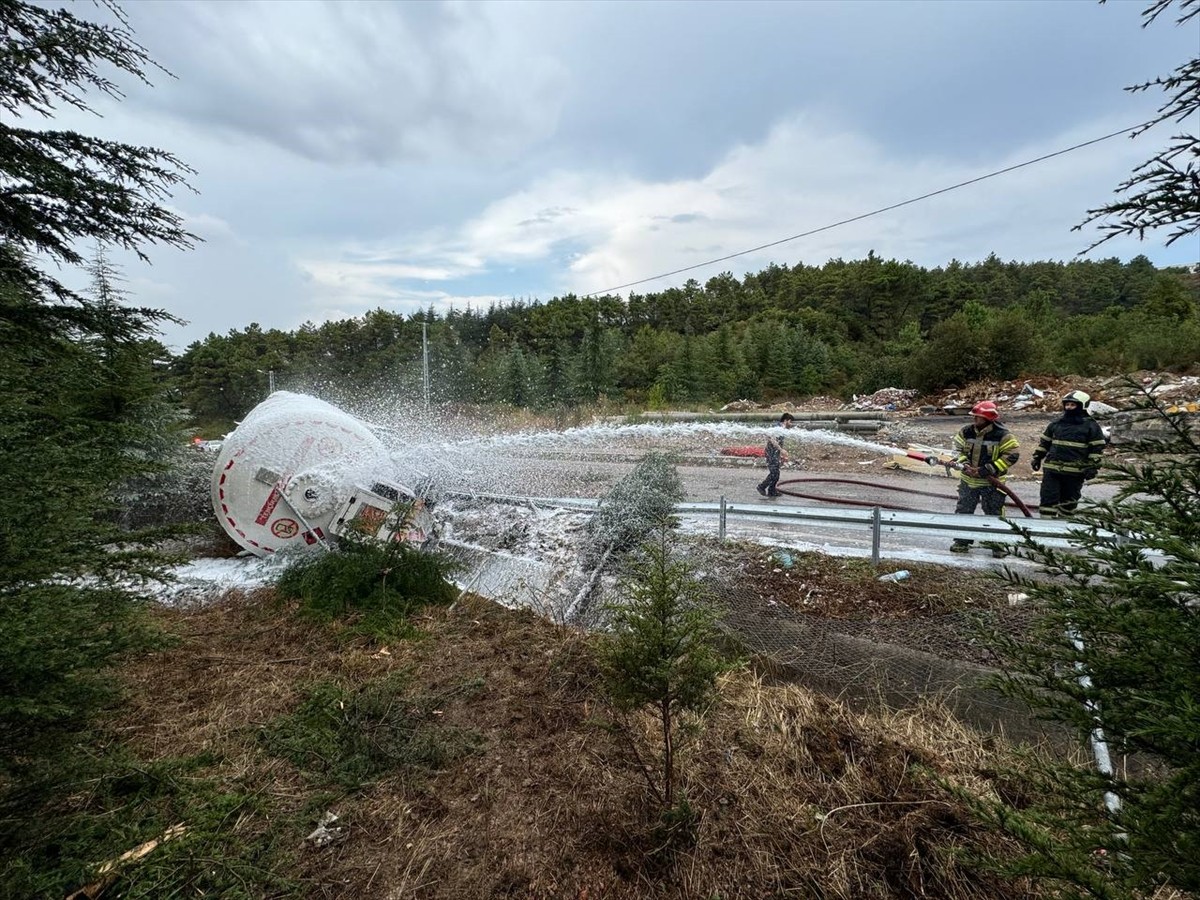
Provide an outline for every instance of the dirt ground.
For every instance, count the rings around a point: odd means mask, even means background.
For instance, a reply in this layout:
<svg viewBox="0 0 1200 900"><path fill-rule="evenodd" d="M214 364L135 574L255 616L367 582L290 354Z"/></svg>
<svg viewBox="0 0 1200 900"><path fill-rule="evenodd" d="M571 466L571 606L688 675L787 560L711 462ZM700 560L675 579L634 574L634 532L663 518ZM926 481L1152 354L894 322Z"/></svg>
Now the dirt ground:
<svg viewBox="0 0 1200 900"><path fill-rule="evenodd" d="M655 775L657 733L653 717L623 717L606 702L591 640L533 616L467 598L450 610L429 610L418 619L419 638L385 647L296 621L291 609L264 592L193 610L162 610L162 622L180 642L126 671L134 701L117 725L149 759L198 755L209 762L196 774L259 797L236 821L245 846L274 846L305 896L335 898L617 898L818 896L832 898L1008 898L1041 896L1024 880L1008 881L966 865L963 856L984 851L1010 857L1012 844L984 828L947 785L985 792L1010 791L997 777L996 749L933 707L913 714L863 715L793 685L765 683L746 670L729 674L703 728L680 745L680 781L693 817L686 832L664 833L646 782ZM296 707L307 685L331 679L351 689L403 672L431 740L441 733L474 735L475 751L431 770L399 768L356 791L337 790L315 769L302 770L269 752L253 736ZM323 845L305 837L325 809L338 815L335 840Z"/></svg>
<svg viewBox="0 0 1200 900"><path fill-rule="evenodd" d="M981 636L982 631L998 630L1015 637L1030 626L1032 613L1022 592L995 573L927 563L904 563L903 568L911 576L901 581L881 581L879 576L902 569L894 563L878 569L865 559L845 559L817 553L793 553L758 548L746 551L739 564L745 585L770 605L784 606L809 621L831 630L880 643L896 645L932 654L940 658L994 667L1000 662Z"/></svg>

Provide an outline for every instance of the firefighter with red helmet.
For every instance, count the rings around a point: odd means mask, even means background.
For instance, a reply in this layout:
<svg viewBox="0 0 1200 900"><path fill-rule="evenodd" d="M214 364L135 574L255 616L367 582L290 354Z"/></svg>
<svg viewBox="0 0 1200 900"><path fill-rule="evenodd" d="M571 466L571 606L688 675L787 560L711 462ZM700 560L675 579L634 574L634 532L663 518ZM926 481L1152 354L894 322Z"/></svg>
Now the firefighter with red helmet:
<svg viewBox="0 0 1200 900"><path fill-rule="evenodd" d="M1087 408L1091 399L1084 391L1074 390L1062 397L1063 415L1048 425L1041 437L1031 462L1033 471L1044 469L1040 492L1039 514L1043 517L1056 517L1074 512L1081 497L1084 482L1097 476L1101 463L1101 455L1107 441L1102 429L1089 414Z"/></svg>
<svg viewBox="0 0 1200 900"><path fill-rule="evenodd" d="M971 515L981 505L985 515L1002 516L1006 495L992 481L1004 482L1008 470L1019 460L1019 445L1017 439L1000 421L1000 412L993 401L986 400L975 404L971 411L973 420L955 435L953 443L960 474L956 513ZM961 553L969 552L972 541L959 538L952 543L951 551ZM1003 549L993 549L993 556L1004 556Z"/></svg>

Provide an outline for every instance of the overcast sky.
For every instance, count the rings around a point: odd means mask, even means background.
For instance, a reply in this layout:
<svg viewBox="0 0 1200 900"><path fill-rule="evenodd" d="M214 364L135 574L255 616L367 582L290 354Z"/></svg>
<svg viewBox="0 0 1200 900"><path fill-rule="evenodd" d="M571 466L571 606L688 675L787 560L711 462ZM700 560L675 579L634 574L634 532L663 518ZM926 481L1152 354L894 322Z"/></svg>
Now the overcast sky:
<svg viewBox="0 0 1200 900"><path fill-rule="evenodd" d="M1164 18L1143 30L1139 13L1150 0L983 0L796 2L337 2L135 0L124 5L139 40L177 78L157 77L153 88L129 83L124 103L96 102L101 118L64 113L55 125L172 151L197 170L194 194L178 193L173 203L204 242L191 251L154 250L151 267L119 256L135 300L189 320L163 333L172 348L254 323L283 329L361 315L377 307L402 312L597 291L795 235L1105 135L1150 118L1162 95L1127 93L1123 87L1167 73L1200 50L1200 28ZM876 254L932 267L951 261L1071 259L1092 241L1071 228L1183 125L1163 125L1136 140L1120 137L901 209L638 288L656 290L729 271L740 277L774 262L815 264ZM1166 235L1111 242L1091 255L1128 259L1142 252L1160 266L1200 261L1196 240L1165 247Z"/></svg>

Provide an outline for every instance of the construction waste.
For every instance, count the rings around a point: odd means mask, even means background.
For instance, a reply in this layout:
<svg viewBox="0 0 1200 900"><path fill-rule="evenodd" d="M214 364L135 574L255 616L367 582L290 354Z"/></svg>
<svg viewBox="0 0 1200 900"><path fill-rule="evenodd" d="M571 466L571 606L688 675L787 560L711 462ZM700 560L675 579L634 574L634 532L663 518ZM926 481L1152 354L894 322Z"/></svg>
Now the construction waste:
<svg viewBox="0 0 1200 900"><path fill-rule="evenodd" d="M930 404L943 412L967 410L976 402L986 399L993 400L1001 410L1030 410L1056 413L1060 410L1062 397L1073 390L1083 390L1093 397L1088 411L1097 418L1109 416L1128 406L1131 386L1125 375L1100 378L1047 376L1009 381L986 380L946 391L929 398ZM1171 413L1200 413L1200 376L1145 371L1132 374L1133 381L1157 400L1163 402Z"/></svg>
<svg viewBox="0 0 1200 900"><path fill-rule="evenodd" d="M844 407L855 410L905 410L911 408L917 398L918 391L898 388L883 388L869 395L854 395L852 401Z"/></svg>
<svg viewBox="0 0 1200 900"><path fill-rule="evenodd" d="M906 412L928 414L967 415L974 403L990 399L1002 410L1059 413L1062 397L1073 390L1083 390L1091 395L1090 413L1098 419L1110 416L1127 407L1131 384L1124 375L1099 378L1067 375L1027 377L1013 380L983 380L922 397L916 390L892 387L883 388L871 394L854 395L849 403L827 396L811 396L792 402L760 403L747 399L735 400L721 407L720 412L762 412L766 413L845 410ZM1156 399L1164 403L1169 413L1200 413L1200 375L1179 375L1163 372L1142 371L1129 376Z"/></svg>

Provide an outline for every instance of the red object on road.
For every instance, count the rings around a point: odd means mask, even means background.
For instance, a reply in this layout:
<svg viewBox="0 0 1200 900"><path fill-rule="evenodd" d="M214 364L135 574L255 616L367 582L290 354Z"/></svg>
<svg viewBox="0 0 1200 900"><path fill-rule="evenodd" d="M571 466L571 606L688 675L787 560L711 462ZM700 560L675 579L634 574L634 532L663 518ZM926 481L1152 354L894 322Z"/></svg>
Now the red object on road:
<svg viewBox="0 0 1200 900"><path fill-rule="evenodd" d="M723 448L718 452L722 455L736 457L765 457L765 448L762 446L744 446L742 447L731 447Z"/></svg>

